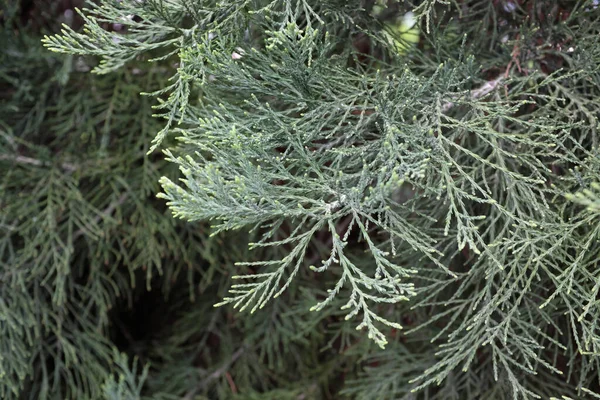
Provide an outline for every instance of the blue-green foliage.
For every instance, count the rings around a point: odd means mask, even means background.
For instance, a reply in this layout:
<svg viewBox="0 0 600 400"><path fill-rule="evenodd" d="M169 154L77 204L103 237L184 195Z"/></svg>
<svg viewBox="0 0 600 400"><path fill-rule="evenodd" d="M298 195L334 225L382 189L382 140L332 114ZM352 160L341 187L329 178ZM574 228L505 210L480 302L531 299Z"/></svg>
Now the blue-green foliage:
<svg viewBox="0 0 600 400"><path fill-rule="evenodd" d="M15 362L1 363L9 382L0 388L15 395L32 381L30 392L50 397L105 396L112 398L248 398L469 399L592 398L600 383L600 283L598 119L600 115L600 10L592 1L346 1L278 0L218 1L125 0L100 2L78 13L85 27L44 37L44 46L72 58L59 58L6 31L3 38L21 58L34 60L17 73L9 51L2 61L2 85L11 88L10 105L2 115L1 159L7 170L1 186L3 291L0 304L3 355ZM144 281L149 289L161 286L166 298L156 309L157 321L144 340L129 337L129 350L151 366L141 372L113 349L110 308L119 304L118 297L140 295L132 286ZM383 24L413 10L421 31L418 45L397 46L408 38L392 37ZM50 75L43 80L32 72L37 68ZM45 63L61 65L53 69L36 66ZM94 74L79 73L89 64Z"/></svg>

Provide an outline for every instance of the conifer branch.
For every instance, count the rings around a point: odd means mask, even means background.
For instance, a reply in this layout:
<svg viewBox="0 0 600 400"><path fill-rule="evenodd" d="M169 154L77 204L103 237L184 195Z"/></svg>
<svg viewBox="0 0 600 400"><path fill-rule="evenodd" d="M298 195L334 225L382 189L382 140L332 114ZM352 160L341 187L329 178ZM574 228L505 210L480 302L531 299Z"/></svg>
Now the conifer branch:
<svg viewBox="0 0 600 400"><path fill-rule="evenodd" d="M600 165L598 129L600 114L600 7L596 1L508 0L341 1L301 0L205 1L97 1L76 12L43 2L3 2L0 65L0 123L8 150L1 155L0 204L0 267L3 277L0 289L0 398L56 399L191 398L199 396L272 399L328 396L362 399L414 398L471 400L594 397L599 390L600 350L600 243ZM126 309L136 327L123 318L132 351L153 362L151 371L116 351L122 336L110 321ZM44 28L58 33L54 21L68 21L60 34L44 36ZM19 155L22 143L39 155L39 159ZM166 216L159 192L175 219ZM142 153L162 147L165 155ZM194 388L188 378L201 373ZM251 312L232 314L230 307ZM39 17L57 14L51 22ZM60 160L91 160L71 164Z"/></svg>
<svg viewBox="0 0 600 400"><path fill-rule="evenodd" d="M506 79L503 75L499 75L498 77L492 80L487 81L476 89L470 91L469 96L470 100L476 100L485 96L492 92ZM447 101L442 105L441 109L443 113L449 112L455 105L455 103L451 101Z"/></svg>
<svg viewBox="0 0 600 400"><path fill-rule="evenodd" d="M11 155L4 154L0 154L0 161L10 161L21 164L31 165L39 167L50 167L53 165L49 162L47 162L33 158L20 155L15 156ZM74 172L77 170L77 166L74 164L66 162L60 164L61 168L68 172Z"/></svg>
<svg viewBox="0 0 600 400"><path fill-rule="evenodd" d="M127 193L122 193L119 198L112 202L98 215L93 219L94 223L95 224L99 223L103 218L110 217L116 209L127 201L128 197ZM83 229L78 229L73 235L73 241L86 233Z"/></svg>
<svg viewBox="0 0 600 400"><path fill-rule="evenodd" d="M186 393L182 400L192 400L197 393L201 391L209 384L213 381L218 379L229 370L229 369L237 360L240 357L244 354L246 348L242 347L233 353L226 363L202 380L202 382L194 388Z"/></svg>

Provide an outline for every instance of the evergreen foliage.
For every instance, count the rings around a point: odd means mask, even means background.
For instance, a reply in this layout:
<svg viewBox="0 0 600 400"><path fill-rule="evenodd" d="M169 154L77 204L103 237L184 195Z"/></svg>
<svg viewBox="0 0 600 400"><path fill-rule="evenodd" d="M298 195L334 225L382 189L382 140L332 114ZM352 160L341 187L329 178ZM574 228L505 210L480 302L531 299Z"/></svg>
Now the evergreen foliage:
<svg viewBox="0 0 600 400"><path fill-rule="evenodd" d="M42 399L535 399L600 398L600 156L598 146L600 107L600 7L597 1L511 0L386 1L352 0L103 0L73 13L41 1L32 7L24 3L2 2L0 145L0 257L2 269L0 304L0 397ZM61 32L43 16L60 15L66 22Z"/></svg>

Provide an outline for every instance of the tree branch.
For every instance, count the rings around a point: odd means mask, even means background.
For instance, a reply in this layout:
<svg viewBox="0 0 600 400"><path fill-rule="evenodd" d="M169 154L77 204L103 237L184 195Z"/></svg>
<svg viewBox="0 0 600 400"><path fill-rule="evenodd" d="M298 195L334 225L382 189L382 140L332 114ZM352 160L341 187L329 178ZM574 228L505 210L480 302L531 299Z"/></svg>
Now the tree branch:
<svg viewBox="0 0 600 400"><path fill-rule="evenodd" d="M215 371L208 376L194 388L187 393L181 400L192 400L195 395L201 390L209 383L214 380L219 378L222 375L227 372L231 365L244 353L245 349L246 348L242 347L237 350L225 364Z"/></svg>
<svg viewBox="0 0 600 400"><path fill-rule="evenodd" d="M100 215L98 215L94 218L94 222L97 223L104 217L110 216L118 206L122 205L126 201L128 197L127 193L123 193L117 200L109 204ZM78 229L73 236L73 240L77 239L80 236L84 234L83 229Z"/></svg>
<svg viewBox="0 0 600 400"><path fill-rule="evenodd" d="M0 161L8 160L6 161L12 161L18 164L24 164L36 166L41 167L49 167L53 165L51 163L28 157L20 155L16 156L5 154L0 154ZM74 164L65 162L60 164L61 168L69 172L73 172L77 170L77 166Z"/></svg>
<svg viewBox="0 0 600 400"><path fill-rule="evenodd" d="M505 79L503 75L499 75L498 77L492 80L486 82L481 86L471 91L470 98L474 100L482 97L490 93ZM441 109L444 113L448 111L456 105L452 102L447 102L443 104Z"/></svg>

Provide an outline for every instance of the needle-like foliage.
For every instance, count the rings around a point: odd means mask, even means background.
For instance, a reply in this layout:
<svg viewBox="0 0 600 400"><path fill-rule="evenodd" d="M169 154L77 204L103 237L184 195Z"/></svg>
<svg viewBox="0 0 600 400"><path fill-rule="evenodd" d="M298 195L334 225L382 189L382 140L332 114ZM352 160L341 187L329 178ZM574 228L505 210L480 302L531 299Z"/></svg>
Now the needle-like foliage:
<svg viewBox="0 0 600 400"><path fill-rule="evenodd" d="M480 399L599 398L600 376L600 160L598 137L600 110L600 6L597 1L503 0L344 1L282 0L213 1L209 0L106 0L76 11L82 28L65 25L61 33L43 38L45 48L71 57L63 58L17 43L25 38L5 31L19 57L35 61L17 73L14 58L6 55L1 64L10 104L0 117L3 125L1 160L7 167L0 194L4 275L0 307L3 353L15 361L1 364L10 381L4 393L23 391L25 378L37 385L28 392L56 396L145 396L163 399L235 398ZM120 329L129 346L116 346L152 365L141 368L116 350L109 309L123 296L140 297L133 285L142 281L154 292L162 286L164 301L142 297L157 307L149 335L142 340ZM44 80L32 72L42 63L60 63ZM93 365L97 372L82 372L81 365Z"/></svg>

